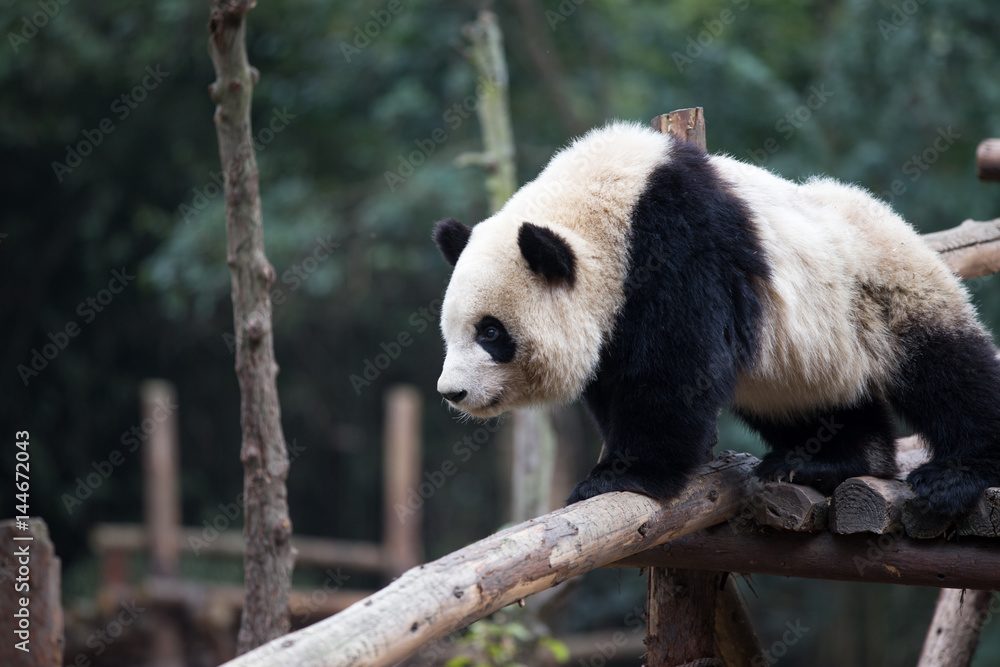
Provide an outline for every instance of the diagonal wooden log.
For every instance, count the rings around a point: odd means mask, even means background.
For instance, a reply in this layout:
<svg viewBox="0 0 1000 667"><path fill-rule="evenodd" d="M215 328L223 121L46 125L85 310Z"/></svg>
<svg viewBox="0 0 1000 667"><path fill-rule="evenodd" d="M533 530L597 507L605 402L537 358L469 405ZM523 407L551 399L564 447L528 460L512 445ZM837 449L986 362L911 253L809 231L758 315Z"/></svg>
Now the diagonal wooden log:
<svg viewBox="0 0 1000 667"><path fill-rule="evenodd" d="M955 228L923 235L924 241L938 253L951 270L963 279L971 279L990 275L1000 270L1000 218L990 221L981 222L966 220Z"/></svg>
<svg viewBox="0 0 1000 667"><path fill-rule="evenodd" d="M283 665L346 667L392 665L416 650L501 608L573 577L668 541L721 522L734 515L758 484L752 470L757 460L750 455L727 452L697 471L680 497L666 503L633 493L609 493L584 501L508 529L433 562L410 570L384 589L335 616L273 641L226 664L232 667Z"/></svg>

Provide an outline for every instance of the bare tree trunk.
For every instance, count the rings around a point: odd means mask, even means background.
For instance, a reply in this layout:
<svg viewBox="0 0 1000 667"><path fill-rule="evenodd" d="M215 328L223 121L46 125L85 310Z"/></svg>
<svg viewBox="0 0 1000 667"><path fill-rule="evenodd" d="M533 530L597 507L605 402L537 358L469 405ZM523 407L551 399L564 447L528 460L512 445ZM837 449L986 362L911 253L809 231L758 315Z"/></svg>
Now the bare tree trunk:
<svg viewBox="0 0 1000 667"><path fill-rule="evenodd" d="M489 11L481 11L476 21L463 26L463 33L469 42L468 57L475 68L479 84L476 91L479 96L477 111L483 133L484 149L483 154L459 156L464 164L477 163L485 168L490 212L498 211L516 191L515 149L510 117L508 91L509 77L503 46L503 38L496 15Z"/></svg>
<svg viewBox="0 0 1000 667"><path fill-rule="evenodd" d="M987 590L941 589L934 616L926 637L917 667L968 667L971 663L984 621L985 613L992 593Z"/></svg>
<svg viewBox="0 0 1000 667"><path fill-rule="evenodd" d="M248 64L245 41L245 16L256 0L213 0L209 25L209 50L218 79L210 86L210 96L216 104L215 120L225 181L227 248L227 261L231 271L235 337L236 369L241 392L242 461L244 466L245 553L244 558L246 597L237 650L240 654L289 632L289 595L293 562L289 539L292 528L288 514L286 484L289 463L280 421L280 408L275 380L278 368L274 358L269 290L276 276L264 253L259 177L252 141L250 115L252 90L260 74Z"/></svg>

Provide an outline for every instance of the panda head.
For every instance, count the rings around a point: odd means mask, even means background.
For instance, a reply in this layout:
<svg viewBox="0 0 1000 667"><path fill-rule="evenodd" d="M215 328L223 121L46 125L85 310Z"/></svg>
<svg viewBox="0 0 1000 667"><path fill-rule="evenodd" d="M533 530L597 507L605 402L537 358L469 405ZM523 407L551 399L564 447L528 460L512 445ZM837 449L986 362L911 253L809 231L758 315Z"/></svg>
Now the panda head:
<svg viewBox="0 0 1000 667"><path fill-rule="evenodd" d="M568 229L553 230L552 226L513 219L502 212L472 228L450 218L437 223L432 236L446 261L455 267L443 301L441 326L446 345L446 357L437 389L452 407L474 417L488 419L515 407L571 400L578 396L593 368L600 336L586 317L587 308L580 308L581 272L579 252L584 242Z"/></svg>

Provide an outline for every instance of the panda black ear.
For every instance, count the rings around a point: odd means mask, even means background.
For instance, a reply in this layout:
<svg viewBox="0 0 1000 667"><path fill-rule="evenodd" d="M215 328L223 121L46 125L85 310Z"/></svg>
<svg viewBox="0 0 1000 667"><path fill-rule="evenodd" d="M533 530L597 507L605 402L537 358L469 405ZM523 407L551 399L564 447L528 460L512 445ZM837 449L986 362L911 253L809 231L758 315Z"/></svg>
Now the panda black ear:
<svg viewBox="0 0 1000 667"><path fill-rule="evenodd" d="M518 241L521 252L528 262L530 268L533 272L542 276L551 282L566 282L571 286L575 283L576 260L574 254L566 240L550 229L533 224L525 221L519 230Z"/></svg>
<svg viewBox="0 0 1000 667"><path fill-rule="evenodd" d="M461 253L468 242L472 229L457 220L449 218L439 221L434 228L432 237L443 257L451 266L455 266Z"/></svg>

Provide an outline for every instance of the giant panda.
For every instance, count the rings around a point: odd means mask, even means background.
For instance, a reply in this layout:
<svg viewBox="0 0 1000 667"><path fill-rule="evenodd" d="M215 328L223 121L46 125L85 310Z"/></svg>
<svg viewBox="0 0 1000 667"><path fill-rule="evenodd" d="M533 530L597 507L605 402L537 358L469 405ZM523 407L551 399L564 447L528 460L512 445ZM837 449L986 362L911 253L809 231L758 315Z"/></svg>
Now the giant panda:
<svg viewBox="0 0 1000 667"><path fill-rule="evenodd" d="M447 350L437 389L451 407L474 418L492 418L512 408L584 400L605 442L605 456L573 491L569 503L612 491L633 491L664 499L675 497L716 440L716 419L727 406L771 447L756 471L762 479L806 483L828 494L847 477L896 475L893 412L903 418L932 447L933 457L906 478L929 512L951 518L972 509L984 488L1000 484L1000 367L992 341L979 322L962 285L905 221L862 189L822 177L795 184L764 170L632 123L618 122L593 130L556 154L535 180L520 188L499 212L471 228L451 218L437 222L432 236L445 260L454 267L442 304L441 326Z"/></svg>

